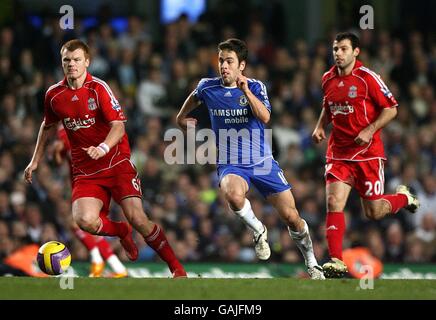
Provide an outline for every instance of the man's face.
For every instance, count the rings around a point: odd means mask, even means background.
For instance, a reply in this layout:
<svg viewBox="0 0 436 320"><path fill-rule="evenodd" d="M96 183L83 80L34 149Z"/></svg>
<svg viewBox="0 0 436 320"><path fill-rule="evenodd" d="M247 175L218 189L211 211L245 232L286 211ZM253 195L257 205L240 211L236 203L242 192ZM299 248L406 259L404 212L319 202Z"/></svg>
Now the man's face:
<svg viewBox="0 0 436 320"><path fill-rule="evenodd" d="M333 44L333 54L335 61L337 67L341 69L345 69L352 63L354 63L355 58L358 56L359 52L359 48L356 48L353 50L351 42L349 39L344 39L339 42L335 40Z"/></svg>
<svg viewBox="0 0 436 320"><path fill-rule="evenodd" d="M239 62L238 58L235 52L227 50L219 51L218 61L219 63L219 69L221 77L225 86L232 86L236 85L236 79L241 73L245 67L245 61Z"/></svg>
<svg viewBox="0 0 436 320"><path fill-rule="evenodd" d="M85 52L80 48L73 51L69 51L64 49L62 53L62 65L65 76L70 79L77 79L81 77L85 73L87 68L89 65L89 58L85 58Z"/></svg>

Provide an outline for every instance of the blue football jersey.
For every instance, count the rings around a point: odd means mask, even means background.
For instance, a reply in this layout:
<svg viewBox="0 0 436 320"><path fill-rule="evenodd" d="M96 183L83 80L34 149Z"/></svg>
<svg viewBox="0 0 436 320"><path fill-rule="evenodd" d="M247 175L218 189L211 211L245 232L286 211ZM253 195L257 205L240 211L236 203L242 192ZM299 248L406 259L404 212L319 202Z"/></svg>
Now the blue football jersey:
<svg viewBox="0 0 436 320"><path fill-rule="evenodd" d="M218 165L230 164L242 166L252 166L262 162L268 158L272 158L271 143L271 130L265 128L265 125L257 118L253 114L247 99L241 90L237 87L225 87L222 82L220 77L215 78L205 78L200 81L194 92L195 97L206 105L208 109L212 127L215 134L217 150ZM264 105L271 113L271 106L268 97L266 87L261 81L253 79L248 79L248 86L251 91Z"/></svg>

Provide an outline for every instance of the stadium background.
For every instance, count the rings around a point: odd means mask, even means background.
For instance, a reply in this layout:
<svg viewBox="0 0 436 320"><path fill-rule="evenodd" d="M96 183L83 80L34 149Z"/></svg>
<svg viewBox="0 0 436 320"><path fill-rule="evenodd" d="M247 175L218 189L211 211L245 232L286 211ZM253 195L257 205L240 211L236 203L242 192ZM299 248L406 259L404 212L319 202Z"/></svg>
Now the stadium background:
<svg viewBox="0 0 436 320"><path fill-rule="evenodd" d="M165 8L174 9L176 1L169 7L164 6L165 1L74 1L74 30L64 31L59 28L61 1L8 1L0 3L0 261L27 244L57 239L67 244L75 262L88 260L87 251L69 231L65 222L71 214L69 177L67 165L56 169L48 158L41 164L30 187L23 182L22 173L31 156L42 116L44 91L61 77L59 48L64 41L78 36L90 45L93 57L89 71L109 83L128 115L127 129L132 149L132 156L141 176L145 208L151 219L163 225L178 257L185 263L257 263L250 234L223 203L223 199L217 191L217 181L214 166L184 165L167 166L163 160L165 130L175 127L175 113L201 77L216 76L216 44L227 37L235 36L246 40L250 53L246 75L262 80L267 86L273 110L271 125L274 137L275 154L291 184L300 214L309 224L317 257L322 263L328 258L324 234L325 209L323 180L325 144L314 146L310 138L320 110L322 96L320 85L321 76L332 63L330 46L335 32L351 29L360 35L363 49L360 58L366 65L381 75L399 102L399 114L384 131L383 137L388 157L385 191L392 192L400 182L411 186L420 198L422 206L416 216L403 212L377 222L368 221L363 216L357 195L353 192L346 209L347 232L345 247L364 246L385 263L436 263L436 106L435 93L436 71L435 2L431 1L275 1L194 1L179 12L163 14ZM271 263L301 265L302 259L279 217L254 190L249 195L255 214L267 225L272 249ZM375 30L359 30L359 7L371 3L375 12ZM139 236L140 262L154 262L158 259ZM208 127L208 113L203 110L195 111L202 127ZM183 10L195 8L193 2L204 5L202 12L183 15ZM111 241L122 260L127 260L117 241ZM112 218L121 219L119 207L112 206Z"/></svg>

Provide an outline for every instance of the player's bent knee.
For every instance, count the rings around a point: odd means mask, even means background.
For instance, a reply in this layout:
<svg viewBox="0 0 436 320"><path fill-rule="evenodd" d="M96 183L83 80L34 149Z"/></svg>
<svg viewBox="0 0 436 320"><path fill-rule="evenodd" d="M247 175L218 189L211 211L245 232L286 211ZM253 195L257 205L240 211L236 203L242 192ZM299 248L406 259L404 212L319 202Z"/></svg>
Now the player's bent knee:
<svg viewBox="0 0 436 320"><path fill-rule="evenodd" d="M76 217L75 221L80 228L81 229L90 233L95 234L97 233L100 226L100 223L98 219L92 218L90 216L82 215L83 216Z"/></svg>
<svg viewBox="0 0 436 320"><path fill-rule="evenodd" d="M141 228L139 229L147 228L147 226L151 223L145 215L133 215L129 220L130 224L135 227L135 229Z"/></svg>
<svg viewBox="0 0 436 320"><path fill-rule="evenodd" d="M340 202L337 196L335 195L327 195L327 206L329 211L340 211L342 210L340 207L339 202Z"/></svg>
<svg viewBox="0 0 436 320"><path fill-rule="evenodd" d="M241 210L244 206L244 202L242 199L242 201L238 199L236 200L229 200L228 202L232 210L237 211Z"/></svg>
<svg viewBox="0 0 436 320"><path fill-rule="evenodd" d="M292 210L293 209L289 209L284 212L281 213L281 215L288 226L293 226L297 225L300 219L300 218L296 209Z"/></svg>
<svg viewBox="0 0 436 320"><path fill-rule="evenodd" d="M232 193L227 193L226 192L225 197L230 206L233 210L240 210L244 207L245 201L245 196Z"/></svg>

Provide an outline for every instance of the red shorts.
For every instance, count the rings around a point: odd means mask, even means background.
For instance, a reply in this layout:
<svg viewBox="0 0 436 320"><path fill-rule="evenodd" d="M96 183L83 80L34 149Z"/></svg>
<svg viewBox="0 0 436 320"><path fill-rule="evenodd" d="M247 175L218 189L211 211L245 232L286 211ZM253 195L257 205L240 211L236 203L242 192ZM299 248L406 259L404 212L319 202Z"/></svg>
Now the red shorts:
<svg viewBox="0 0 436 320"><path fill-rule="evenodd" d="M104 210L108 211L110 203L111 197L119 204L125 198L134 196L135 197L142 197L141 187L137 172L134 166L131 162L126 160L122 162L110 169L105 170L99 173L87 176L76 176L73 183L72 198L72 202L83 197L92 197L100 199L103 203L102 213Z"/></svg>
<svg viewBox="0 0 436 320"><path fill-rule="evenodd" d="M384 193L384 161L381 159L372 159L374 160L360 161L327 160L325 174L326 184L341 181L355 188L358 192L361 198L371 200L376 200L381 198Z"/></svg>

